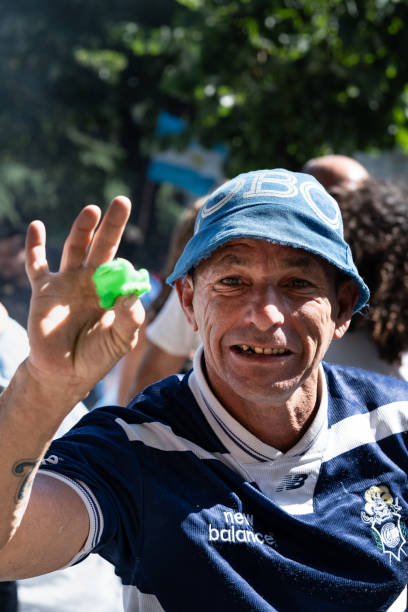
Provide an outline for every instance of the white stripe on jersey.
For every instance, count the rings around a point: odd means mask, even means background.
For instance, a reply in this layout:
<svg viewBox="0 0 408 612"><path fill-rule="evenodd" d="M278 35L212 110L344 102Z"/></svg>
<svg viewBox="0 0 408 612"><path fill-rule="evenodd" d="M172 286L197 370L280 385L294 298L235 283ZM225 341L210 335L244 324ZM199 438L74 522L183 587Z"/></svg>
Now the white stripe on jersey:
<svg viewBox="0 0 408 612"><path fill-rule="evenodd" d="M130 442L141 442L145 445L152 448L163 451L191 452L198 458L202 460L216 459L242 475L246 479L248 479L248 475L238 463L233 456L228 453L212 452L207 451L189 440L175 434L170 427L159 422L145 422L141 424L130 424L120 418L116 418L115 421L125 432Z"/></svg>
<svg viewBox="0 0 408 612"><path fill-rule="evenodd" d="M376 409L366 413L353 415L342 420L332 425L328 432L328 441L324 461L328 461L339 455L366 444L375 443L391 435L401 433L408 430L408 401L399 401L381 406Z"/></svg>
<svg viewBox="0 0 408 612"><path fill-rule="evenodd" d="M121 418L116 418L115 421L124 431L129 441L139 441L147 446L164 451L190 451L200 459L210 459L220 455L220 453L211 453L185 438L176 435L169 426L159 422L144 422L140 424L129 424Z"/></svg>
<svg viewBox="0 0 408 612"><path fill-rule="evenodd" d="M406 612L407 606L406 607L407 601L407 587L405 587L405 588L394 602L388 609L387 612Z"/></svg>
<svg viewBox="0 0 408 612"><path fill-rule="evenodd" d="M124 610L142 612L165 612L156 596L152 594L147 594L140 592L136 586L128 585L123 585L123 598Z"/></svg>

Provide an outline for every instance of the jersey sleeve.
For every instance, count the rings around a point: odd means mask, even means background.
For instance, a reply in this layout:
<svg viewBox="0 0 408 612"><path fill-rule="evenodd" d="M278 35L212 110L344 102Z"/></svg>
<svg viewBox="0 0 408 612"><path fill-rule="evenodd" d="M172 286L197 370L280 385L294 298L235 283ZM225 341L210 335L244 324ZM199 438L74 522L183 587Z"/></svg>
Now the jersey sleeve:
<svg viewBox="0 0 408 612"><path fill-rule="evenodd" d="M148 326L146 332L148 339L153 343L170 354L188 358L197 349L201 342L198 332L194 331L192 327L188 322L181 307L176 290L173 289L163 307L155 318Z"/></svg>
<svg viewBox="0 0 408 612"><path fill-rule="evenodd" d="M136 454L122 428L116 421L114 409L94 409L63 437L54 441L43 459L40 471L63 481L80 495L88 511L90 522L90 530L88 538L83 548L69 564L69 566L81 560L91 552L97 552L116 566L137 556L139 541L142 501L142 477Z"/></svg>

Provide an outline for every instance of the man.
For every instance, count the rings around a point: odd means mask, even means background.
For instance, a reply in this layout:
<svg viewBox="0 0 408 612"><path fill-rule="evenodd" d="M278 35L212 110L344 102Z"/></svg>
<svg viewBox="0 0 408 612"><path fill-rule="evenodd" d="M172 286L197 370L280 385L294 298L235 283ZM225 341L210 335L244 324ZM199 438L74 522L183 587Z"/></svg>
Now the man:
<svg viewBox="0 0 408 612"><path fill-rule="evenodd" d="M46 571L72 563L94 550L113 562L123 581L125 610L369 610L404 609L403 594L407 579L407 467L406 437L407 383L320 363L332 339L345 333L352 314L367 304L368 290L355 267L343 235L338 205L312 177L278 169L243 174L219 188L207 199L197 220L196 230L169 279L177 288L185 315L203 339L203 348L196 353L193 371L180 380L176 375L149 387L126 408L96 409L47 452L48 443L60 418L135 340L135 330L142 320L137 301L120 298L112 311L100 314L90 280L94 267L112 257L128 214L128 202L122 198L115 200L92 242L97 216L94 206L84 210L76 221L64 249L61 273L48 274L39 224L32 225L27 238L28 270L33 286L30 327L32 353L1 398L1 486L5 501L0 507L0 572L4 579ZM33 472L44 453L43 466L28 497ZM86 250L93 242L85 265Z"/></svg>

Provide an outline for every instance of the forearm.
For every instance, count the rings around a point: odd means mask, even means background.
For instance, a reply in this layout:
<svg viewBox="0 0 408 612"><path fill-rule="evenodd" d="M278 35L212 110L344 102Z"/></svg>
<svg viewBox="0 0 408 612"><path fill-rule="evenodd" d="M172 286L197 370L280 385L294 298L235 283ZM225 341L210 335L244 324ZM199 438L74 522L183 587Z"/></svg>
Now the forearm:
<svg viewBox="0 0 408 612"><path fill-rule="evenodd" d="M75 220L64 244L59 272L50 272L46 256L46 236L44 224L37 220L28 226L26 241L26 268L32 290L28 328L30 343L30 356L20 366L8 387L0 397L0 579L7 579L31 572L48 572L67 563L81 548L90 526L86 508L79 495L66 484L56 481L45 485L41 475L33 482L40 463L60 423L69 412L136 342L138 329L144 320L144 310L137 296L119 296L111 310L100 309L93 279L97 268L114 257L130 212L130 201L124 197L116 197L102 218L100 209L92 205L84 207Z"/></svg>
<svg viewBox="0 0 408 612"><path fill-rule="evenodd" d="M0 508L0 549L12 538L21 521L28 503L32 484L42 458L49 446L60 423L75 403L65 394L64 403L61 402L62 393L56 399L51 385L48 389L33 378L27 366L27 362L23 362L10 383L0 397L0 489L2 493Z"/></svg>

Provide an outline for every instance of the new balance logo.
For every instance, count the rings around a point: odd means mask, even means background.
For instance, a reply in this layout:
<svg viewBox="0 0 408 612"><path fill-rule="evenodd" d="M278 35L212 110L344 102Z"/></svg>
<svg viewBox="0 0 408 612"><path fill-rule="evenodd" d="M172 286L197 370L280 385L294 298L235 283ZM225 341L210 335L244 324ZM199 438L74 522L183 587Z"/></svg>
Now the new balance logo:
<svg viewBox="0 0 408 612"><path fill-rule="evenodd" d="M255 532L253 528L253 515L237 512L228 511L223 513L225 526L220 528L209 524L208 538L209 542L214 542L218 541L222 542L239 543L254 543L265 544L272 546L276 543L272 534L264 534L259 532Z"/></svg>
<svg viewBox="0 0 408 612"><path fill-rule="evenodd" d="M310 474L294 474L292 475L290 474L285 477L277 487L275 491L280 492L284 490L291 490L301 488L304 484L309 475Z"/></svg>

